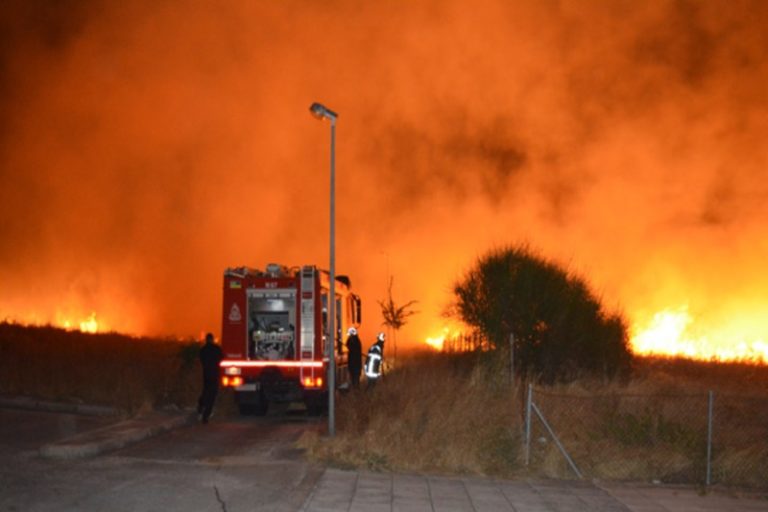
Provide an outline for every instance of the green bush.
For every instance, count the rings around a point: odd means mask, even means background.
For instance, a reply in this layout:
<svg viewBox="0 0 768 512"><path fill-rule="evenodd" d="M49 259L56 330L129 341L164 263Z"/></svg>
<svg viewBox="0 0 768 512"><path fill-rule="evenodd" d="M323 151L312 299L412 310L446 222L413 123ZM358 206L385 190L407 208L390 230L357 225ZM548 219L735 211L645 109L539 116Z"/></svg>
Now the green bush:
<svg viewBox="0 0 768 512"><path fill-rule="evenodd" d="M507 247L492 252L482 257L454 286L455 301L451 309L463 322L479 331L497 349L508 345L509 335L514 334L516 371L538 377L542 382L571 381L583 373L611 377L625 373L629 370L631 358L627 343L626 323L620 315L607 313L582 279L567 272L556 265L535 255L526 247Z"/></svg>

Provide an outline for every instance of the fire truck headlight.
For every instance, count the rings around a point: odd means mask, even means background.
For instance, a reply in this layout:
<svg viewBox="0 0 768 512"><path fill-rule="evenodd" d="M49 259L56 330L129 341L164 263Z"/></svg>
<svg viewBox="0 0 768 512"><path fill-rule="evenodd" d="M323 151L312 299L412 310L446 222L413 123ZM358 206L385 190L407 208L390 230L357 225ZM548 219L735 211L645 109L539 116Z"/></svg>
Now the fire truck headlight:
<svg viewBox="0 0 768 512"><path fill-rule="evenodd" d="M241 373L241 368L237 367L226 367L224 370L225 375L240 375Z"/></svg>
<svg viewBox="0 0 768 512"><path fill-rule="evenodd" d="M236 376L238 377L233 377L231 383L232 386L235 387L241 386L243 384L243 380L242 377Z"/></svg>

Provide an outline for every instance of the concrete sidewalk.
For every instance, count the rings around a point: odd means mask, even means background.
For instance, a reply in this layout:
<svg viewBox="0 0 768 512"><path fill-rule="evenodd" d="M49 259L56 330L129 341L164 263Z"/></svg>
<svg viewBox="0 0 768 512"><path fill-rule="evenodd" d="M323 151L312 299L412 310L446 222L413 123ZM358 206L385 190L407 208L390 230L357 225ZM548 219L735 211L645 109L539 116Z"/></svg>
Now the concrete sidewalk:
<svg viewBox="0 0 768 512"><path fill-rule="evenodd" d="M301 510L307 512L355 511L360 512L456 512L460 511L561 512L715 512L768 511L768 501L751 497L731 497L718 494L700 496L693 489L661 487L595 484L581 481L531 480L508 481L471 477L444 477L364 472L327 469L305 502Z"/></svg>
<svg viewBox="0 0 768 512"><path fill-rule="evenodd" d="M195 422L195 415L192 411L175 410L156 410L128 419L123 419L119 410L113 407L54 402L27 397L18 397L0 396L0 407L83 415L115 417L115 423L95 430L91 430L60 440L42 446L39 451L45 457L67 459L90 457L121 448L175 428Z"/></svg>
<svg viewBox="0 0 768 512"><path fill-rule="evenodd" d="M121 448L175 428L195 422L195 417L193 413L153 411L148 413L95 430L86 432L52 443L44 445L40 448L41 455L51 458L59 458L68 459L90 457Z"/></svg>

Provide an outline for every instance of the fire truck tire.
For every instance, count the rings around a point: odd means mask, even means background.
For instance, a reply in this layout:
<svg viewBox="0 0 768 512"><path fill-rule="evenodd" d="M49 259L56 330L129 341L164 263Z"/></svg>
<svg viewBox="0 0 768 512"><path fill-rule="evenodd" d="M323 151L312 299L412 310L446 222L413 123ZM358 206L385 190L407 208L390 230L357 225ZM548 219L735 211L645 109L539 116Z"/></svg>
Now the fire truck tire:
<svg viewBox="0 0 768 512"><path fill-rule="evenodd" d="M265 415L268 409L268 402L263 394L259 394L257 400L245 402L238 402L238 410L241 415L250 415L261 416Z"/></svg>

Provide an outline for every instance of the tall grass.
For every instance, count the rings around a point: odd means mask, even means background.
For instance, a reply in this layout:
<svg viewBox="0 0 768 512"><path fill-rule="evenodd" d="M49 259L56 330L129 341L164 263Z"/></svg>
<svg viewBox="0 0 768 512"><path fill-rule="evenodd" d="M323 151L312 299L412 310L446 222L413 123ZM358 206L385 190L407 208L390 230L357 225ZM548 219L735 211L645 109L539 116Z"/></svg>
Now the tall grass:
<svg viewBox="0 0 768 512"><path fill-rule="evenodd" d="M679 360L638 358L634 361L635 373L632 378L612 381L598 378L583 378L568 384L535 387L536 402L583 473L590 478L691 483L703 483L706 472L707 391L715 390L717 430L714 437L713 476L716 483L761 488L768 484L768 464L759 458L768 452L768 425L764 421L768 395L768 367L748 364L722 364ZM530 466L524 466L524 383L510 384L506 358L495 357L492 351L468 354L423 354L412 357L389 375L371 392L359 391L340 396L337 412L337 435L332 439L308 432L300 443L315 460L346 467L423 472L467 473L503 477L519 475L574 478L569 465L539 421L534 418Z"/></svg>
<svg viewBox="0 0 768 512"><path fill-rule="evenodd" d="M114 333L94 334L67 331L52 327L30 327L0 322L0 394L25 395L42 399L110 405L131 413L143 408L170 405L185 407L193 406L199 393L200 375L197 360L198 342L167 339L135 338Z"/></svg>
<svg viewBox="0 0 768 512"><path fill-rule="evenodd" d="M398 369L384 376L382 381L371 391L353 391L340 397L337 418L337 437L324 440L309 432L301 442L313 458L329 463L344 466L431 472L510 475L519 469L520 431L511 390L505 383L505 376L497 361L485 354L459 354L445 355L423 353L410 356Z"/></svg>
<svg viewBox="0 0 768 512"><path fill-rule="evenodd" d="M579 466L589 477L697 483L703 474L707 390L716 391L713 481L764 488L768 483L768 365L725 364L661 358L635 358L632 378L620 382L588 377L566 384L536 388L536 401ZM525 383L510 384L507 356L481 351L472 353L412 353L398 358L398 368L386 373L375 389L367 392L363 389L339 394L336 411L337 435L331 439L310 429L299 442L313 459L338 466L453 474L474 474L504 477L523 475L566 477L572 476L564 459L538 423L534 422L531 466L525 467L523 459L523 420ZM115 334L87 334L48 327L27 327L0 322L0 393L44 399L115 406L129 413L167 405L194 407L200 389L199 342L192 340L136 338ZM217 401L219 414L236 414L230 394L224 391Z"/></svg>

